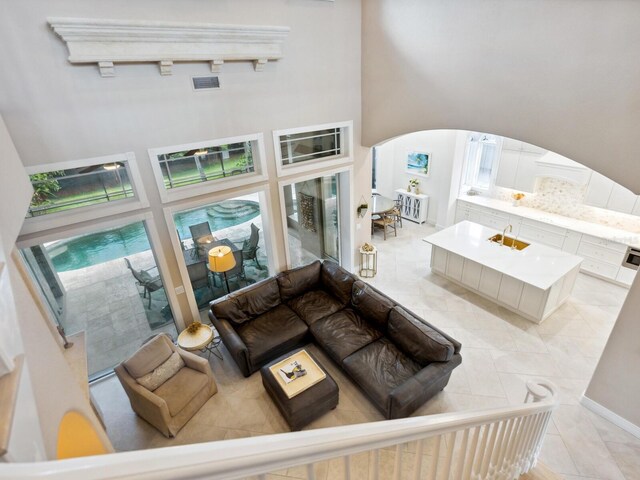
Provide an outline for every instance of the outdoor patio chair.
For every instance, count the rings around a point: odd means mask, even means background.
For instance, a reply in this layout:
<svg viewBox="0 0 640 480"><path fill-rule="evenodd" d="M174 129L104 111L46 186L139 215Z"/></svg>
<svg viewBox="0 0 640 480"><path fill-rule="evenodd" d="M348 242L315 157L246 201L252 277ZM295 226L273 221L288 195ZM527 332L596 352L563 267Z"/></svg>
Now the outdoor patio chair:
<svg viewBox="0 0 640 480"><path fill-rule="evenodd" d="M258 246L259 238L259 233L260 229L256 225L252 223L251 226L251 233L249 238L243 241L242 246L243 261L250 260L254 260L258 268L262 270L263 267L260 265L257 256L257 251L260 247Z"/></svg>
<svg viewBox="0 0 640 480"><path fill-rule="evenodd" d="M215 237L213 236L208 222L203 222L198 224L189 226L193 242L199 256L202 257L207 255L210 248L209 245L211 242L215 241Z"/></svg>
<svg viewBox="0 0 640 480"><path fill-rule="evenodd" d="M154 267L146 270L137 270L133 268L129 259L125 257L124 259L127 267L131 272L136 281L139 286L143 287L143 298L146 298L148 293L148 308L151 309L151 293L164 287L159 275L153 276L147 272L158 267Z"/></svg>

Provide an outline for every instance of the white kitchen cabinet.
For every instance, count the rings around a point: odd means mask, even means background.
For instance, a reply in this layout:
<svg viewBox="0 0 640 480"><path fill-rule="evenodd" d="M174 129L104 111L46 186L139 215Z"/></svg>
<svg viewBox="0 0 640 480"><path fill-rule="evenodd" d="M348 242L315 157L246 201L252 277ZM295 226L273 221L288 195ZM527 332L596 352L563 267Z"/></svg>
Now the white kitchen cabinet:
<svg viewBox="0 0 640 480"><path fill-rule="evenodd" d="M447 276L461 282L464 263L464 259L462 256L458 255L448 252L447 255L446 274Z"/></svg>
<svg viewBox="0 0 640 480"><path fill-rule="evenodd" d="M488 297L496 299L498 296L502 274L495 270L488 267L483 266L482 269L480 283L478 289L478 291L482 293Z"/></svg>
<svg viewBox="0 0 640 480"><path fill-rule="evenodd" d="M432 248L431 263L431 269L442 274L446 274L447 258L447 251L442 249L436 248Z"/></svg>
<svg viewBox="0 0 640 480"><path fill-rule="evenodd" d="M502 149L495 182L496 186L507 188L513 188L515 182L518 165L518 161L520 153L519 151L509 150Z"/></svg>
<svg viewBox="0 0 640 480"><path fill-rule="evenodd" d="M517 310L518 308L524 285L525 284L521 281L506 275L502 275L502 278L498 294L498 300L503 303Z"/></svg>
<svg viewBox="0 0 640 480"><path fill-rule="evenodd" d="M582 234L573 231L567 230L563 245L562 246L562 251L573 254L577 253L582 236Z"/></svg>
<svg viewBox="0 0 640 480"><path fill-rule="evenodd" d="M616 183L615 182L606 208L624 213L632 213L636 203L637 197L635 194L626 188Z"/></svg>
<svg viewBox="0 0 640 480"><path fill-rule="evenodd" d="M482 269L482 265L469 259L465 259L464 264L461 282L466 286L471 288L478 291L479 284L481 279Z"/></svg>
<svg viewBox="0 0 640 480"><path fill-rule="evenodd" d="M616 280L621 283L625 284L630 285L632 284L638 271L633 269L621 266L616 276Z"/></svg>
<svg viewBox="0 0 640 480"><path fill-rule="evenodd" d="M541 311L544 306L548 292L528 284L524 284L518 307L518 309L527 314L534 317L539 317L542 313Z"/></svg>
<svg viewBox="0 0 640 480"><path fill-rule="evenodd" d="M520 239L529 241L531 243L537 242L555 248L562 249L566 234L566 229L562 229L557 227L528 219L524 219L519 230L519 235Z"/></svg>
<svg viewBox="0 0 640 480"><path fill-rule="evenodd" d="M455 223L459 223L460 222L468 219L470 211L470 208L468 204L461 201L458 201L456 205L455 222Z"/></svg>
<svg viewBox="0 0 640 480"><path fill-rule="evenodd" d="M540 158L540 154L522 151L519 155L517 172L514 183L513 189L524 192L532 193L534 190L536 178L536 161Z"/></svg>
<svg viewBox="0 0 640 480"><path fill-rule="evenodd" d="M597 172L592 171L586 192L585 203L588 205L602 208L606 208L615 182Z"/></svg>

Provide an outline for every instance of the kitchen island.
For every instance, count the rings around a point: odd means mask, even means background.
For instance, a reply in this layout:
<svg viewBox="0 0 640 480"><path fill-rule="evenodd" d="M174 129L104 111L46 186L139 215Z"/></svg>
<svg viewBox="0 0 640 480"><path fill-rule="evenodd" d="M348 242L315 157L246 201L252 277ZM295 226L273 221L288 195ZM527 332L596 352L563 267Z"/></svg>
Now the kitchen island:
<svg viewBox="0 0 640 480"><path fill-rule="evenodd" d="M533 243L517 244L522 250L506 245L513 243L507 234L504 245L499 241L488 240L500 232L469 221L464 221L422 239L432 245L431 260L431 270L464 287L507 308L536 323L540 323L558 308L570 295L582 263L582 258L544 245Z"/></svg>

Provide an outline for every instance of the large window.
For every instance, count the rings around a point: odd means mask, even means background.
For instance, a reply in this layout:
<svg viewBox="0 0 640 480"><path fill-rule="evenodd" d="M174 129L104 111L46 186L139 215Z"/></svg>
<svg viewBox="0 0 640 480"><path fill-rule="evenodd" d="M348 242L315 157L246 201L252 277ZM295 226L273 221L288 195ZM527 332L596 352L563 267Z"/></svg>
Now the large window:
<svg viewBox="0 0 640 480"><path fill-rule="evenodd" d="M237 187L266 179L266 170L264 166L264 157L263 138L260 134L213 140L189 144L150 149L149 154L163 202L178 200L225 189Z"/></svg>
<svg viewBox="0 0 640 480"><path fill-rule="evenodd" d="M469 138L467 147L466 162L465 185L470 187L484 190L489 189L494 169L499 152L498 139L496 136L482 133L472 133Z"/></svg>
<svg viewBox="0 0 640 480"><path fill-rule="evenodd" d="M131 184L127 161L116 161L108 163L56 170L50 170L29 175L34 191L32 199L26 218L45 215L88 206L121 200L134 197L135 194Z"/></svg>
<svg viewBox="0 0 640 480"><path fill-rule="evenodd" d="M159 155L158 159L162 172L165 188L169 189L247 173L251 173L255 171L251 141L194 149L186 151L175 152Z"/></svg>
<svg viewBox="0 0 640 480"><path fill-rule="evenodd" d="M274 141L278 175L286 175L330 165L336 165L350 160L350 153L352 122L343 122L342 123L330 124L284 130L274 132Z"/></svg>

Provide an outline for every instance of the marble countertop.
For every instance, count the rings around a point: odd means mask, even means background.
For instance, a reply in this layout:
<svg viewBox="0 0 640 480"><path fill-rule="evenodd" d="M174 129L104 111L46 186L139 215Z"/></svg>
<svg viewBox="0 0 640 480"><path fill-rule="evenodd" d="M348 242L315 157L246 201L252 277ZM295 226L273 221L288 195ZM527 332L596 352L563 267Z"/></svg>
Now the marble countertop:
<svg viewBox="0 0 640 480"><path fill-rule="evenodd" d="M514 207L511 203L496 199L480 196L465 196L458 197L459 200L480 206L495 209L503 212L546 223L581 233L634 247L635 248L640 248L640 234L607 226L576 219L532 208L522 206Z"/></svg>
<svg viewBox="0 0 640 480"><path fill-rule="evenodd" d="M463 221L450 227L433 234L422 240L426 242L505 274L538 288L545 290L551 287L555 282L568 273L582 262L582 258L544 245L532 243L526 248L520 251L491 242L487 239L499 232L469 221Z"/></svg>

